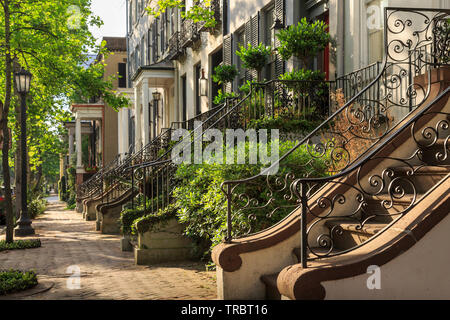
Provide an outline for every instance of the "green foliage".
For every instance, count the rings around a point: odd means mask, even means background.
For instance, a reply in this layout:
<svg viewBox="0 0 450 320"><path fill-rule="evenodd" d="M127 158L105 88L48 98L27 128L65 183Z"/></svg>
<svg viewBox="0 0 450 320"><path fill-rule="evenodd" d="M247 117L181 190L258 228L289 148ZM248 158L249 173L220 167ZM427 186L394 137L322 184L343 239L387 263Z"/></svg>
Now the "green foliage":
<svg viewBox="0 0 450 320"><path fill-rule="evenodd" d="M293 132L300 133L310 133L318 126L322 123L321 119L314 121L303 119L298 119L287 117L279 116L274 118L270 117L266 117L255 119L250 120L248 127L258 130L261 129L277 129L285 133L289 133Z"/></svg>
<svg viewBox="0 0 450 320"><path fill-rule="evenodd" d="M235 65L219 65L214 68L214 73L212 77L213 81L219 84L225 84L233 81L237 75L238 73L237 69Z"/></svg>
<svg viewBox="0 0 450 320"><path fill-rule="evenodd" d="M174 191L175 205L178 209L177 215L180 222L185 224L185 234L203 248L203 254L207 258L210 253L211 247L219 243L224 239L227 223L227 204L226 197L221 188L221 184L227 180L241 179L245 177L255 176L259 174L264 165L260 163L254 165L244 164L236 164L232 165L207 163L208 164L181 164L176 171L177 186ZM318 157L314 159L311 154L316 154L312 151L302 147L296 150L284 160L276 177L283 177L290 173L295 173L297 177L310 172L310 176L325 176L327 168L326 159ZM268 217L272 207L268 206L254 211L256 219L249 219L247 215L237 214L233 216L233 227L236 232L241 233L251 228L255 231L261 230L274 224L290 213L291 209L283 209ZM269 190L265 182L265 178L261 176L261 181L250 184L243 184L236 189L235 194L245 193L261 203L267 203ZM280 156L292 149L296 142L286 141L288 142L280 142ZM283 198L283 194L275 194L274 204L281 206L292 203ZM246 147L246 155L248 153L250 146L247 142Z"/></svg>
<svg viewBox="0 0 450 320"><path fill-rule="evenodd" d="M303 99L307 99L308 102L302 111L302 116L315 120L320 120L326 110L323 110L323 106L328 106L329 89L327 84L325 81L325 74L319 70L315 71L301 68L303 69L293 71L280 75L279 79L286 81L284 84L292 93L292 97L299 100L299 105L302 105Z"/></svg>
<svg viewBox="0 0 450 320"><path fill-rule="evenodd" d="M216 104L217 105L225 103L226 99L229 98L235 98L239 96L234 92L228 92L222 93L224 92L220 89L219 89L217 94L213 101L215 105Z"/></svg>
<svg viewBox="0 0 450 320"><path fill-rule="evenodd" d="M148 232L152 230L157 224L166 222L171 219L175 217L175 214L177 209L175 205L171 204L164 208L159 210L155 213L148 214L144 216L137 218L133 223L131 230L132 235L138 233L136 232L143 233Z"/></svg>
<svg viewBox="0 0 450 320"><path fill-rule="evenodd" d="M126 209L122 211L120 217L119 222L120 220L121 229L123 234L131 234L132 232L132 227L134 223L134 221L143 216L145 212L144 212L143 208L137 208L135 209Z"/></svg>
<svg viewBox="0 0 450 320"><path fill-rule="evenodd" d="M38 283L37 277L34 271L24 272L12 269L8 271L0 271L0 295L5 295L7 294L25 290L33 287L37 285Z"/></svg>
<svg viewBox="0 0 450 320"><path fill-rule="evenodd" d="M67 203L68 207L72 207L71 206L76 204L76 169L71 166L67 168L67 172L68 176L67 182L68 190L67 188L68 196Z"/></svg>
<svg viewBox="0 0 450 320"><path fill-rule="evenodd" d="M254 47L249 43L247 48L244 46L240 45L239 50L235 53L241 58L244 67L248 69L252 69L260 72L267 63L272 51L271 47L265 46L261 43Z"/></svg>
<svg viewBox="0 0 450 320"><path fill-rule="evenodd" d="M302 18L300 22L296 25L292 25L286 29L280 30L276 37L280 40L280 45L277 50L284 60L289 60L292 56L296 57L302 61L304 68L307 64L307 59L316 55L327 46L330 40L330 36L327 30L328 26L322 21L316 20L315 22L309 23L306 18Z"/></svg>
<svg viewBox="0 0 450 320"><path fill-rule="evenodd" d="M40 195L36 196L33 196L29 195L28 198L28 212L31 219L35 219L36 217L44 212L47 206L47 202L44 198L43 200Z"/></svg>
<svg viewBox="0 0 450 320"><path fill-rule="evenodd" d="M35 239L31 240L17 240L11 243L6 243L6 241L4 240L0 240L0 251L13 250L25 249L36 248L41 247L41 243L40 239Z"/></svg>
<svg viewBox="0 0 450 320"><path fill-rule="evenodd" d="M214 11L211 10L211 0L200 0L195 2L188 10L181 10L181 17L184 19L189 19L196 23L204 21L207 28L213 28L218 24L214 18ZM178 8L183 9L186 7L183 0L157 0L155 7L147 7L146 9L148 13L156 18L160 16L160 14L166 12L168 8Z"/></svg>

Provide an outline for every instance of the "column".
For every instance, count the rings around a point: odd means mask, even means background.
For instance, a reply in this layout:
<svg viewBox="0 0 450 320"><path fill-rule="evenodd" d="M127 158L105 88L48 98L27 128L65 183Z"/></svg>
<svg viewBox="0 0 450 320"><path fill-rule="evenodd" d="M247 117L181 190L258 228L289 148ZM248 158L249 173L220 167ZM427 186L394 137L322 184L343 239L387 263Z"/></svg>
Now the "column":
<svg viewBox="0 0 450 320"><path fill-rule="evenodd" d="M135 151L137 152L141 149L142 145L141 134L141 119L140 96L139 91L137 85L135 85L134 88L134 93L135 97L134 101L135 101L134 105L135 117Z"/></svg>
<svg viewBox="0 0 450 320"><path fill-rule="evenodd" d="M76 137L76 143L77 163L77 169L81 169L83 168L82 163L82 143L81 124L81 119L77 114L76 119L76 127L75 131Z"/></svg>
<svg viewBox="0 0 450 320"><path fill-rule="evenodd" d="M129 115L129 109L127 108L128 109L123 109L121 110L121 114L122 114L120 127L122 128L123 132L123 133L120 138L121 140L122 138L122 153L128 153L129 149L129 134L130 136L129 121L128 119Z"/></svg>
<svg viewBox="0 0 450 320"><path fill-rule="evenodd" d="M143 123L143 145L146 146L150 141L149 126L150 128L149 109L149 90L148 79L144 79L142 82L142 88L141 86L142 94L142 103L143 113L142 111L143 117L142 121Z"/></svg>
<svg viewBox="0 0 450 320"><path fill-rule="evenodd" d="M70 160L74 151L74 138L73 131L71 128L69 131L69 160Z"/></svg>

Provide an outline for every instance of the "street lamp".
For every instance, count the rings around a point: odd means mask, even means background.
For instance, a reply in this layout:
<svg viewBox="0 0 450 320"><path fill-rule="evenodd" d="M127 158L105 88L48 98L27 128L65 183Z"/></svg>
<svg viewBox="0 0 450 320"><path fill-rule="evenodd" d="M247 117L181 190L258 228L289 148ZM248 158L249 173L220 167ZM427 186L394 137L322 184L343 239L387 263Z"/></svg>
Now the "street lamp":
<svg viewBox="0 0 450 320"><path fill-rule="evenodd" d="M284 25L283 24L279 19L280 18L276 18L276 19L271 27L271 31L272 45L275 50L278 46L277 45L278 40L277 35L279 34L280 30L284 29Z"/></svg>
<svg viewBox="0 0 450 320"><path fill-rule="evenodd" d="M31 235L35 233L34 229L31 226L31 220L28 215L27 196L27 155L27 150L26 141L27 137L26 130L26 96L30 90L30 85L32 76L31 73L22 68L20 71L15 73L14 76L17 91L21 97L21 111L20 115L21 129L21 151L22 155L21 176L21 206L20 217L17 223L18 225L15 229L15 236L22 236Z"/></svg>
<svg viewBox="0 0 450 320"><path fill-rule="evenodd" d="M161 98L161 94L159 91L155 90L152 92L154 108L153 119L153 138L157 137L156 136L157 126L159 115L159 101Z"/></svg>
<svg viewBox="0 0 450 320"><path fill-rule="evenodd" d="M202 70L202 75L200 79L199 80L199 92L200 96L207 96L208 83L208 79L205 77L205 73L203 68Z"/></svg>

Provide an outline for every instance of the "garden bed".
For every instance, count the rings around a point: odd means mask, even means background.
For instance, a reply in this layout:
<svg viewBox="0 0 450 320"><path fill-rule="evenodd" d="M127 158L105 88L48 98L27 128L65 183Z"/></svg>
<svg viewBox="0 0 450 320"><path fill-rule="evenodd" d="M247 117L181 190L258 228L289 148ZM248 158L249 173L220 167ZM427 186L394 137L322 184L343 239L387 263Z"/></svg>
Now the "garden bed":
<svg viewBox="0 0 450 320"><path fill-rule="evenodd" d="M5 240L0 240L0 251L15 250L28 249L41 247L41 243L40 239L33 239L31 240L18 240L11 242L13 243L8 243L7 244Z"/></svg>
<svg viewBox="0 0 450 320"><path fill-rule="evenodd" d="M25 290L35 287L38 283L37 277L34 271L30 271L24 272L16 270L8 270L6 271L0 271L0 296Z"/></svg>

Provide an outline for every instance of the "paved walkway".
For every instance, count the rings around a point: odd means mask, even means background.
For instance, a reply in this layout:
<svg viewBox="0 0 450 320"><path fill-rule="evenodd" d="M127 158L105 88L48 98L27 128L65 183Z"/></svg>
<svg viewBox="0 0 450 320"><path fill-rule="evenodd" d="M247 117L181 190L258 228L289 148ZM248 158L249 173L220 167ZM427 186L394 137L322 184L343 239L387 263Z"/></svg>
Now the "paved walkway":
<svg viewBox="0 0 450 320"><path fill-rule="evenodd" d="M7 269L36 270L39 279L53 282L54 286L49 291L28 297L27 299L187 299L216 299L215 272L206 272L203 264L194 262L187 262L146 266L134 266L133 253L120 251L119 236L109 235L103 235L95 231L95 222L87 222L82 219L81 215L72 211L64 210L64 205L58 202L51 201L46 213L33 222L37 235L41 240L42 248L0 252L0 269ZM67 282L74 283L70 276L79 269L81 275L79 289L68 289Z"/></svg>

